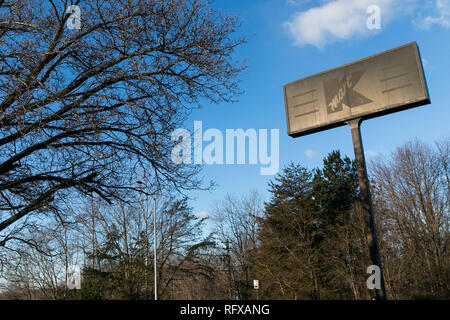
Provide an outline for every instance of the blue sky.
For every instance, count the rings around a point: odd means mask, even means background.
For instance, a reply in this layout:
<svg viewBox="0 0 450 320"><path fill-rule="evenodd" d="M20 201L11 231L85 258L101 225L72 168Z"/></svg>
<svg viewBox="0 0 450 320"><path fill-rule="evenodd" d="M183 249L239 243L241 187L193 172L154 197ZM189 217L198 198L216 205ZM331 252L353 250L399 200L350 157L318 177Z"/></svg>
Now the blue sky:
<svg viewBox="0 0 450 320"><path fill-rule="evenodd" d="M212 5L220 11L239 15L244 23L236 35L254 36L249 42L238 49L235 58L246 59L249 67L241 77L241 87L244 92L237 103L213 105L203 103L203 108L194 112L186 123L185 128L192 129L194 120L202 120L204 129L215 128L221 130L225 136L225 129L280 129L279 148L280 169L292 161L299 163L309 168L321 166L322 158L330 152L337 149L353 158L353 147L349 126L342 127L294 139L287 135L283 93L282 88L283 84L414 41L419 44L432 104L363 122L362 129L363 142L368 161L376 155L388 156L396 147L416 137L430 143L445 138L450 138L450 76L450 0L335 0L331 1L295 0L217 0ZM267 184L274 176L260 176L260 165L236 165L205 165L201 174L205 180L215 180L219 185L212 191L191 192L193 211L209 213L215 201L220 200L228 193L238 196L252 190L260 191L264 199L268 199ZM381 30L370 30L365 26L369 14L365 11L369 5L378 5L381 10Z"/></svg>

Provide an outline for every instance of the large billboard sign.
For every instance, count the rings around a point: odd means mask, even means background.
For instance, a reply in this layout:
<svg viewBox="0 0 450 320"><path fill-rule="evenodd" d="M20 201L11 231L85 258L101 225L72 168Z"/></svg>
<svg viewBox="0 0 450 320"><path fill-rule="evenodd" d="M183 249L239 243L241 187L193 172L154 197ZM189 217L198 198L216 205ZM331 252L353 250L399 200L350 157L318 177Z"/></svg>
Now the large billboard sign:
<svg viewBox="0 0 450 320"><path fill-rule="evenodd" d="M288 133L292 138L340 126L353 119L367 119L431 103L429 96L419 52L416 41L406 45L330 70L302 79L284 85L284 93Z"/></svg>

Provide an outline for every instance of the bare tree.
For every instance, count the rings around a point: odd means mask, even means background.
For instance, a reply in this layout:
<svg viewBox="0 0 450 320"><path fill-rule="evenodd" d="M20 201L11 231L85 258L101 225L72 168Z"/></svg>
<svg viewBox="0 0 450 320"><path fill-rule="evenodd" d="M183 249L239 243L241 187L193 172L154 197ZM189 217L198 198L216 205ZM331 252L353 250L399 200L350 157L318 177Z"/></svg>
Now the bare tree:
<svg viewBox="0 0 450 320"><path fill-rule="evenodd" d="M206 0L167 0L55 1L7 0L0 3L0 233L0 246L14 238L13 226L25 222L25 217L45 212L56 211L65 205L63 200L75 201L80 196L96 195L107 201L122 200L124 189L135 189L136 168L146 168L154 182L162 189L166 186L180 190L197 188L201 185L196 176L199 167L175 164L171 161L172 133L183 121L191 108L203 97L212 102L231 101L238 92L236 77L244 68L243 64L232 59L233 50L246 40L232 37L239 23L236 17L223 15L210 9ZM69 5L78 5L81 11L81 29L69 29L67 24L73 18L67 9Z"/></svg>
<svg viewBox="0 0 450 320"><path fill-rule="evenodd" d="M8 250L4 271L2 276L7 285L7 293L14 295L10 298L21 299L64 299L67 295L67 272L70 265L75 264L74 257L75 248L71 232L66 226L61 224L57 221L48 221L47 226L32 230L32 234L22 236L31 239L41 244L38 246L31 246L23 242L17 243L12 250Z"/></svg>
<svg viewBox="0 0 450 320"><path fill-rule="evenodd" d="M249 299L253 298L253 289L252 282L255 276L255 268L258 243L258 232L259 220L263 215L263 202L260 195L255 190L239 198L228 195L221 201L217 203L213 209L212 219L214 222L219 242L221 247L225 248L226 252L224 252L226 261L223 266L229 277L228 283L223 284L228 287L231 292L229 298L233 298L236 296L241 299Z"/></svg>
<svg viewBox="0 0 450 320"><path fill-rule="evenodd" d="M377 204L384 237L384 253L388 262L388 269L393 269L390 285L396 289L396 297L404 299L405 293L413 297L448 297L449 291L449 237L450 233L449 224L449 175L450 141L446 139L437 143L434 148L417 140L412 141L400 147L394 152L389 160L378 159L373 165Z"/></svg>

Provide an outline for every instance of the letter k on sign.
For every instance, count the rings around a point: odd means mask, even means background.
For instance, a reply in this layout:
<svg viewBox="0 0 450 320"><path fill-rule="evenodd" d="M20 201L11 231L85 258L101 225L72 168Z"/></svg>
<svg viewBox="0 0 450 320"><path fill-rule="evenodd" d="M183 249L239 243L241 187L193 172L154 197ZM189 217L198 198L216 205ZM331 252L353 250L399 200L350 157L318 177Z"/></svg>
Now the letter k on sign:
<svg viewBox="0 0 450 320"><path fill-rule="evenodd" d="M341 111L343 110L343 103L349 107L355 107L363 105L373 101L354 90L354 88L359 81L366 70L359 70L346 75L346 76L339 80L337 78L325 81L324 82L324 88L328 114Z"/></svg>

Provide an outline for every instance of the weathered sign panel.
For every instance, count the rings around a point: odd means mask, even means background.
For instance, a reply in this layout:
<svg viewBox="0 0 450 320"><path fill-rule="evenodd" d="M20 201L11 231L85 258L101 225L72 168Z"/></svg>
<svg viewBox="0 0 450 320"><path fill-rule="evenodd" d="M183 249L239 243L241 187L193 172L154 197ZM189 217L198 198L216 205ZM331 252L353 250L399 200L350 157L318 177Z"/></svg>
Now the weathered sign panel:
<svg viewBox="0 0 450 320"><path fill-rule="evenodd" d="M431 103L429 96L419 52L416 41L406 45L330 70L284 85L284 93L288 133L292 138L344 125L349 120L358 118L367 119Z"/></svg>

